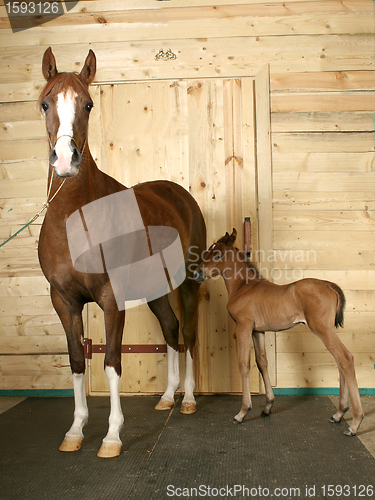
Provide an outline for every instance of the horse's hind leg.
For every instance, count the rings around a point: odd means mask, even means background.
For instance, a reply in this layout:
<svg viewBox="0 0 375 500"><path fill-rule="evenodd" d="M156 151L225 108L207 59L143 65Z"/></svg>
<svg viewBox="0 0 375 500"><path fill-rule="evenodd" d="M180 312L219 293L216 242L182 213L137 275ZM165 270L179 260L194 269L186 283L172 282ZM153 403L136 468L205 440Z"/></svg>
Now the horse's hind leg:
<svg viewBox="0 0 375 500"><path fill-rule="evenodd" d="M179 288L181 297L184 317L184 323L182 331L186 350L186 370L184 386L185 390L185 395L181 407L181 413L186 414L191 414L196 412L196 404L194 396L195 383L193 367L193 350L196 340L198 317L199 291L199 284L192 280L187 278L183 284Z"/></svg>
<svg viewBox="0 0 375 500"><path fill-rule="evenodd" d="M265 344L265 334L263 333L254 331L253 334L254 343L256 358L257 365L260 372L262 376L264 382L266 394L266 405L262 413L262 414L266 416L270 415L275 399L270 380L268 372L268 363L266 355Z"/></svg>
<svg viewBox="0 0 375 500"><path fill-rule="evenodd" d="M242 384L242 404L241 411L234 417L235 423L242 423L249 410L251 410L252 406L249 377L250 365L251 342L252 332L251 328L237 324L236 330L237 346L237 351L240 373Z"/></svg>
<svg viewBox="0 0 375 500"><path fill-rule="evenodd" d="M340 381L340 391L339 406L337 412L332 416L331 421L333 423L339 423L344 415L349 410L348 401L348 390L345 378L342 371L340 367L338 366Z"/></svg>
<svg viewBox="0 0 375 500"><path fill-rule="evenodd" d="M338 415L346 413L347 403L347 398L346 394L349 389L350 398L352 406L353 418L352 424L345 433L350 436L355 435L363 419L363 411L358 388L355 372L354 360L353 356L341 342L336 333L333 326L322 327L322 318L314 322L307 320L308 325L313 332L322 340L328 350L333 356L339 369L340 377L340 403Z"/></svg>
<svg viewBox="0 0 375 500"><path fill-rule="evenodd" d="M174 395L180 386L179 367L178 339L179 335L179 323L171 307L167 296L166 295L148 303L151 310L158 319L165 339L167 343L168 371L168 382L166 390L155 408L157 410L170 410L174 404Z"/></svg>
<svg viewBox="0 0 375 500"><path fill-rule="evenodd" d="M60 451L71 452L80 450L83 439L83 429L88 419L88 411L86 399L85 384L85 364L83 342L82 306L68 307L54 287L51 285L51 297L54 308L58 314L67 336L70 363L73 376L74 396L75 407L73 423L59 448Z"/></svg>

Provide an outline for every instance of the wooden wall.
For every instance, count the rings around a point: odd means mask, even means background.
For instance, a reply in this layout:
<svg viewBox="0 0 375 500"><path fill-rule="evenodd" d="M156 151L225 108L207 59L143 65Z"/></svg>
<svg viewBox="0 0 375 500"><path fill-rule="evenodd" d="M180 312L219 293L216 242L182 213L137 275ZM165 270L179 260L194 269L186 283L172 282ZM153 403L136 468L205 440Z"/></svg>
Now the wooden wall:
<svg viewBox="0 0 375 500"><path fill-rule="evenodd" d="M271 4L258 0L131 0L94 1L80 1L68 14L37 27L12 34L3 1L0 5L0 239L4 240L29 220L40 208L45 198L48 149L43 121L35 105L42 87L41 60L45 48L52 46L61 70L71 71L80 69L90 47L95 51L98 61L97 84L170 78L194 78L255 75L265 64L269 64L271 114L273 229L273 263L275 282L287 282L294 278L311 276L336 281L347 295L346 322L340 336L354 354L360 388L375 388L375 317L374 132L375 86L374 60L375 48L374 1L275 1ZM41 218L0 250L0 389L66 389L72 387L64 334L50 303L47 284L40 271L36 250ZM277 388L320 387L337 387L338 375L333 360L320 343L301 326L276 336ZM170 49L178 56L174 61L156 61L155 56L161 48Z"/></svg>

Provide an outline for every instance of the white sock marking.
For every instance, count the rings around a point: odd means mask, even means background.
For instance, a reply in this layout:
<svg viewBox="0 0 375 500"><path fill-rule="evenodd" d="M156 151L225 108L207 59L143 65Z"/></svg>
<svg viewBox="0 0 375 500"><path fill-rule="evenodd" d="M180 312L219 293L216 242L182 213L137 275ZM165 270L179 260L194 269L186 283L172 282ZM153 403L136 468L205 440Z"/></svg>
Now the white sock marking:
<svg viewBox="0 0 375 500"><path fill-rule="evenodd" d="M187 350L186 355L186 363L185 386L185 396L182 403L187 402L195 402L194 394L195 384L193 369L193 360L189 350Z"/></svg>
<svg viewBox="0 0 375 500"><path fill-rule="evenodd" d="M86 398L85 383L85 374L73 374L74 395L75 407L74 416L74 420L72 425L70 429L66 434L66 436L73 437L83 437L83 426L87 423L88 417L88 411Z"/></svg>
<svg viewBox="0 0 375 500"><path fill-rule="evenodd" d="M119 435L122 426L124 421L121 405L119 393L119 384L120 378L117 374L114 368L108 366L104 369L110 386L110 403L111 407L109 419L109 429L107 435L102 442L106 442L117 443L122 445Z"/></svg>
<svg viewBox="0 0 375 500"><path fill-rule="evenodd" d="M174 397L175 391L179 388L180 384L179 369L179 353L169 346L167 346L168 373L168 383L166 391L162 397L170 401L174 401Z"/></svg>

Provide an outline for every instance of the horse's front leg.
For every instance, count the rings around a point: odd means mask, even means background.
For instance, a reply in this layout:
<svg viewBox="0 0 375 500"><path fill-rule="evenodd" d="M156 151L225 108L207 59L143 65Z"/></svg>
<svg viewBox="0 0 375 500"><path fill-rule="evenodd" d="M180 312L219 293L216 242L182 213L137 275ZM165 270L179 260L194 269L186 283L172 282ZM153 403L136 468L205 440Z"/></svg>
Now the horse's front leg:
<svg viewBox="0 0 375 500"><path fill-rule="evenodd" d="M266 354L265 343L265 333L253 331L253 336L256 358L256 362L259 370L262 376L264 383L266 395L266 405L262 413L265 416L269 416L271 412L275 399L272 388L268 372L268 363Z"/></svg>
<svg viewBox="0 0 375 500"><path fill-rule="evenodd" d="M60 319L66 333L71 368L73 375L74 399L75 405L74 420L72 425L59 448L60 451L71 452L79 450L83 440L83 429L88 419L88 411L86 399L85 380L85 364L83 344L83 340L82 305L67 305L55 288L51 285L51 297L53 305Z"/></svg>
<svg viewBox="0 0 375 500"><path fill-rule="evenodd" d="M119 385L121 374L121 349L122 339L125 317L125 311L119 311L116 304L112 304L108 307L104 307L104 311L106 335L106 350L104 366L110 389L110 406L109 427L108 432L97 455L99 458L112 458L120 455L122 444L119 434L124 421L119 394Z"/></svg>
<svg viewBox="0 0 375 500"><path fill-rule="evenodd" d="M251 340L252 338L252 329L244 325L237 324L236 330L237 346L237 351L240 373L242 384L242 392L243 394L241 411L234 417L235 423L242 423L249 410L251 410L252 406L249 377L250 367Z"/></svg>

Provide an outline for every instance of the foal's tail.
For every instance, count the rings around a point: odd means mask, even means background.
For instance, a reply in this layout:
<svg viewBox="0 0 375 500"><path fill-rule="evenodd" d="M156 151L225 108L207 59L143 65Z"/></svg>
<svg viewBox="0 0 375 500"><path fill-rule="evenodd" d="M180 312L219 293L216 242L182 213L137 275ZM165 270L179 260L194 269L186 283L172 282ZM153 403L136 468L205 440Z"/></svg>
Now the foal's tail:
<svg viewBox="0 0 375 500"><path fill-rule="evenodd" d="M344 310L346 302L346 299L343 291L337 284L330 282L329 281L328 286L336 293L337 297L337 302L335 320L335 325L336 329L339 326L343 327L344 321Z"/></svg>

